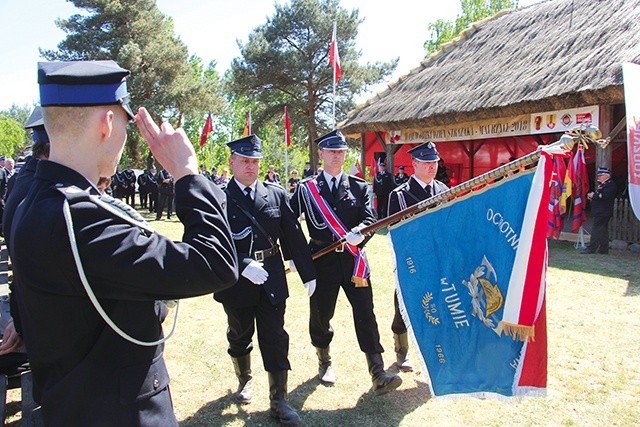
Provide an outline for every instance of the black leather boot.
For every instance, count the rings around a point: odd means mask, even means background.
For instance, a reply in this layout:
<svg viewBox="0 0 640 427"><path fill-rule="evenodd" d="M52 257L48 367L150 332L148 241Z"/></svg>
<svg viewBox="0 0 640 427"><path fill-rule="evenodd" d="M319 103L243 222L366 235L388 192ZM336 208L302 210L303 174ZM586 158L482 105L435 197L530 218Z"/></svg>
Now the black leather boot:
<svg viewBox="0 0 640 427"><path fill-rule="evenodd" d="M268 372L270 405L270 416L278 420L282 425L291 426L298 426L300 422L300 419L298 414L289 404L287 400L287 387L288 371L279 371L277 372Z"/></svg>
<svg viewBox="0 0 640 427"><path fill-rule="evenodd" d="M380 353L370 354L367 353L366 356L370 373L372 378L372 388L376 395L383 395L399 387L402 383L402 379L397 375L390 375L385 372L382 357Z"/></svg>
<svg viewBox="0 0 640 427"><path fill-rule="evenodd" d="M316 348L316 352L318 357L319 363L319 378L321 382L326 385L334 385L336 381L336 378L333 370L332 365L329 347L325 348Z"/></svg>
<svg viewBox="0 0 640 427"><path fill-rule="evenodd" d="M239 382L238 389L233 395L238 402L244 404L248 404L251 402L253 391L252 382L250 353L244 356L236 358L232 357L235 372Z"/></svg>
<svg viewBox="0 0 640 427"><path fill-rule="evenodd" d="M396 363L399 370L405 372L409 372L413 371L413 367L411 361L408 357L408 333L406 332L401 334L394 334L394 347L396 355Z"/></svg>

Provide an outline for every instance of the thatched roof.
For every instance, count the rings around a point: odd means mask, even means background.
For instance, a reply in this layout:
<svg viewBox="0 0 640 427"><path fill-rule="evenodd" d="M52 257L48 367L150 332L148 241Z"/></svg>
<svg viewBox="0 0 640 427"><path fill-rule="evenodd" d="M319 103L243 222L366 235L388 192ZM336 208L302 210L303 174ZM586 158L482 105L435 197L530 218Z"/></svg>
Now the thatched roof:
<svg viewBox="0 0 640 427"><path fill-rule="evenodd" d="M455 40L442 47L440 51L423 60L420 66L390 85L388 89L350 112L346 121L341 124L344 133L351 134L368 131L384 131L425 128L463 122L601 104L623 103L622 62L640 63L640 0L549 0L513 11L503 12L474 24Z"/></svg>

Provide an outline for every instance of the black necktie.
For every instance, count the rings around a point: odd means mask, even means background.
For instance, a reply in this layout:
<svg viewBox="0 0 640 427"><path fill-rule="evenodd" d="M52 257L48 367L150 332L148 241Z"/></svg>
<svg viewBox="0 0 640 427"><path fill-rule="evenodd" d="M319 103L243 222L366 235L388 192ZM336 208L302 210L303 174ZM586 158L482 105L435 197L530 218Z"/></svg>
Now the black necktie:
<svg viewBox="0 0 640 427"><path fill-rule="evenodd" d="M252 187L245 187L244 192L245 190L246 195L245 196L249 204L251 205L253 204L253 200L251 196L252 189L250 188Z"/></svg>
<svg viewBox="0 0 640 427"><path fill-rule="evenodd" d="M432 195L432 191L431 186L429 183L427 186L426 184L425 191L427 195L427 198L430 198Z"/></svg>
<svg viewBox="0 0 640 427"><path fill-rule="evenodd" d="M334 198L338 197L337 196L337 186L336 177L332 177L331 181L332 183L332 188L331 192Z"/></svg>

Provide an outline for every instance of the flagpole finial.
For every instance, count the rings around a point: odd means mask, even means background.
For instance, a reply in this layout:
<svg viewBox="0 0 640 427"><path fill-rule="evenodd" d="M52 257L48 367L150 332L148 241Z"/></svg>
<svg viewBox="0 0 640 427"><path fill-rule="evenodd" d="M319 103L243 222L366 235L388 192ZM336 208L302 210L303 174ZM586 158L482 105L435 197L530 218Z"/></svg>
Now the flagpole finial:
<svg viewBox="0 0 640 427"><path fill-rule="evenodd" d="M605 148L608 143L602 145L602 133L598 127L593 124L589 123L578 126L565 133L561 139L568 136L574 140L574 144L577 143L583 147L584 149L588 149L588 143L595 144ZM574 146L572 145L569 150Z"/></svg>

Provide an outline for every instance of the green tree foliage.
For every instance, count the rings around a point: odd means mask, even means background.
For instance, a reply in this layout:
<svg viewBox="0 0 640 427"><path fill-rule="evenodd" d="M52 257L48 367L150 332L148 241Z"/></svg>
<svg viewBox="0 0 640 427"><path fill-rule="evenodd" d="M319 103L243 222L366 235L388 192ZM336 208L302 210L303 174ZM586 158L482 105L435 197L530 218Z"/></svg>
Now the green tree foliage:
<svg viewBox="0 0 640 427"><path fill-rule="evenodd" d="M427 54L435 52L439 49L441 45L452 40L456 37L466 28L472 23L493 15L503 9L513 9L518 7L518 0L461 0L461 7L462 11L453 22L440 19L428 25L431 34L431 38L425 42L424 46Z"/></svg>
<svg viewBox="0 0 640 427"><path fill-rule="evenodd" d="M24 124L20 123L15 119L10 117L3 112L0 116L0 154L14 157L19 154L21 150L24 146L24 142L27 134L24 128Z"/></svg>
<svg viewBox="0 0 640 427"><path fill-rule="evenodd" d="M172 121L174 125L181 125L191 120L197 121L204 111L223 112L224 102L218 91L218 76L213 73L211 67L204 68L201 58L189 57L186 45L175 35L172 20L161 13L153 0L69 0L77 7L84 10L85 14L76 14L66 19L58 19L55 24L68 34L55 51L41 51L42 56L50 60L92 60L113 59L121 66L130 70L133 74L127 79L132 106L145 106L157 119L161 117ZM130 162L138 166L152 162L145 144L141 144L141 136L136 131L130 132L123 162Z"/></svg>
<svg viewBox="0 0 640 427"><path fill-rule="evenodd" d="M310 159L315 163L317 154L312 142L319 135L332 127L332 102L333 74L328 58L333 22L337 22L338 47L343 74L336 90L336 118L339 122L354 105L353 97L391 74L397 65L397 59L389 62L361 65L357 62L362 53L354 46L360 20L357 8L349 11L340 7L339 0L293 0L289 3L275 5L276 11L264 24L254 29L245 44L239 43L241 56L233 60L231 69L230 90L235 96L243 96L252 100L257 107L252 111L255 130L262 132L264 125L281 119L284 105L288 106L292 127L292 134L296 143L304 143L304 148L308 150Z"/></svg>
<svg viewBox="0 0 640 427"><path fill-rule="evenodd" d="M14 104L6 110L0 112L0 116L5 116L15 120L17 122L24 128L30 115L33 110L33 107L26 104L21 106ZM16 147L16 151L11 154L3 152L2 154L9 155L16 157L22 154L25 150L32 142L30 132L26 131L25 130L23 142Z"/></svg>

